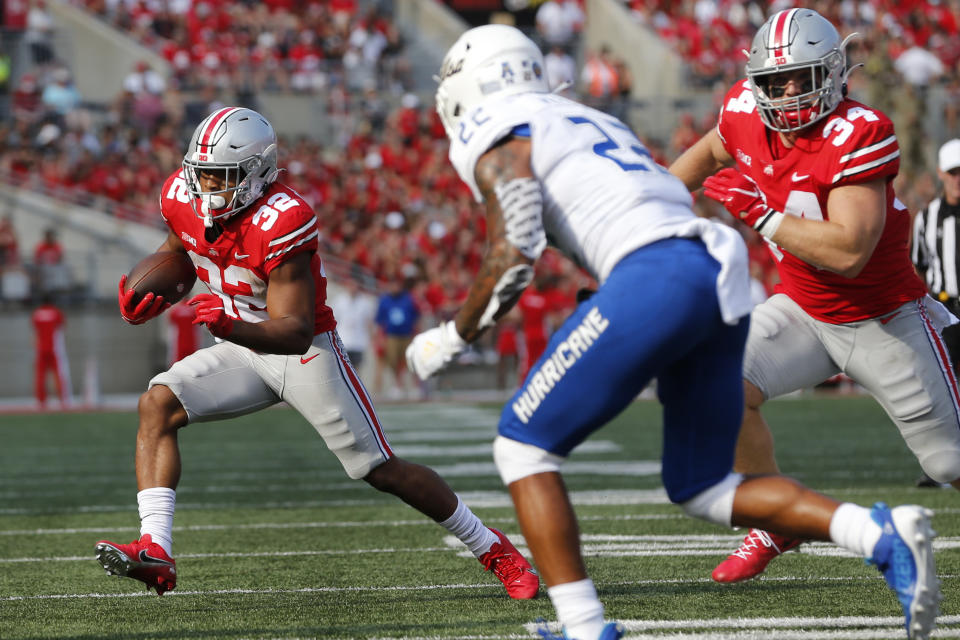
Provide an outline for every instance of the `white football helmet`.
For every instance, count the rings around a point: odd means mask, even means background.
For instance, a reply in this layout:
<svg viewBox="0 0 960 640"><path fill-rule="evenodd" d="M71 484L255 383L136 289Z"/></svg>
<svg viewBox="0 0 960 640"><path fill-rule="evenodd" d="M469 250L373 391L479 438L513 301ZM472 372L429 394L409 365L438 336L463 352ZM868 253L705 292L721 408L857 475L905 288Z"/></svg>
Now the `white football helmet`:
<svg viewBox="0 0 960 640"><path fill-rule="evenodd" d="M468 30L454 43L445 56L437 80L439 84L436 93L436 108L449 138L453 137L464 114L478 103L493 95L499 96L529 92L549 92L542 53L534 42L517 29L508 25L490 24Z"/></svg>
<svg viewBox="0 0 960 640"><path fill-rule="evenodd" d="M788 9L777 12L762 25L753 39L746 69L761 119L768 128L782 132L797 131L828 116L844 98L848 73L845 50L848 41L858 34L851 34L842 41L835 27L817 12L810 9ZM788 98L783 98L784 76L799 72L802 77L802 93ZM808 77L802 71L810 72Z"/></svg>
<svg viewBox="0 0 960 640"><path fill-rule="evenodd" d="M207 227L212 226L214 220L226 218L240 212L260 197L271 183L275 181L279 172L277 165L277 137L271 124L260 114L247 108L225 107L212 113L200 123L192 135L183 162L183 172L191 197L191 203L198 216L203 218ZM214 191L203 191L199 181L199 173L205 170L223 171L226 181L225 188Z"/></svg>

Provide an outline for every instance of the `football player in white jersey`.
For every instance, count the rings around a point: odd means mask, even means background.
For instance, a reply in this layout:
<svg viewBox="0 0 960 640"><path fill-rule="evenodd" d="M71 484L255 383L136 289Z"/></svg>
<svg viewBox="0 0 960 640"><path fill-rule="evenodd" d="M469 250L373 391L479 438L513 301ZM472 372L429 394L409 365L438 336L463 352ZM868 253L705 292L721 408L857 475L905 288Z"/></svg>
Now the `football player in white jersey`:
<svg viewBox="0 0 960 640"><path fill-rule="evenodd" d="M148 389L140 398L136 459L141 538L126 545L103 540L95 544L96 556L107 572L140 580L160 595L176 586L176 571L171 549L175 491L181 471L177 432L186 425L247 414L284 401L308 420L342 464L348 476L395 495L457 536L503 583L512 598L534 598L540 582L528 563L501 532L486 527L432 469L394 456L371 401L336 332L333 312L326 304L326 279L318 250L318 218L298 193L277 180L277 139L272 125L258 113L246 108L226 107L203 119L192 136L182 167L168 178L161 193L161 213L170 231L160 250L187 254L210 293L198 295L189 302L197 307L197 318L218 340L218 344L191 354L151 380ZM137 325L161 313L169 305L149 292L135 305L132 290L125 289L125 275L119 283L120 312L126 321Z"/></svg>
<svg viewBox="0 0 960 640"><path fill-rule="evenodd" d="M960 487L960 388L940 332L956 320L927 291L908 258L911 213L897 198L893 185L901 161L893 124L884 113L846 96L846 44L830 21L810 8L777 11L759 29L752 42L745 74L728 92L716 126L674 162L670 169L691 189L699 188L763 235L777 263L780 280L775 293L753 311L744 367L746 406L737 453L736 470L753 474L778 472L772 436L760 410L764 400L813 386L842 371L879 401L930 478ZM799 544L802 540L751 530L740 547L712 572L717 582L736 582L754 577L779 553Z"/></svg>
<svg viewBox="0 0 960 640"><path fill-rule="evenodd" d="M417 335L407 351L408 364L423 380L439 371L510 309L532 277L534 263L549 243L576 262L601 283L596 293L580 305L556 333L502 414L494 447L495 463L513 498L520 525L546 583L565 638L614 640L624 633L617 623L605 623L602 606L581 558L577 521L559 471L572 449L620 412L655 376L663 413L662 477L668 496L688 513L722 525L755 526L836 543L877 564L902 601L911 634L925 638L935 622L939 592L931 544L930 512L917 506L867 508L833 500L780 475L746 477L731 471L743 407L742 363L751 307L745 245L733 229L695 216L685 185L657 164L627 126L610 116L548 92L541 52L519 29L489 24L466 32L447 53L440 74L436 105L449 137L451 162L487 211L488 248L468 298L453 320Z"/></svg>

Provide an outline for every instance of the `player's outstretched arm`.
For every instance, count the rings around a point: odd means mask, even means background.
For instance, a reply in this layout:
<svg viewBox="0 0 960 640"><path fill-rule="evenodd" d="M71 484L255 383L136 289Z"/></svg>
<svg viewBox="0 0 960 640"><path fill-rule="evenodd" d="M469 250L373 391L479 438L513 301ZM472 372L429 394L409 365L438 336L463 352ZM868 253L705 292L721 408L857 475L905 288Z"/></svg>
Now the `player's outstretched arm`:
<svg viewBox="0 0 960 640"><path fill-rule="evenodd" d="M725 149L716 126L689 148L670 165L669 171L682 180L689 191L694 191L702 186L704 180L719 170L733 164L733 159Z"/></svg>
<svg viewBox="0 0 960 640"><path fill-rule="evenodd" d="M467 298L454 320L458 331L467 342L473 342L514 306L533 276L533 264L547 244L542 219L542 189L530 167L530 141L522 138L510 138L483 154L478 161L475 174L485 204L488 248Z"/></svg>
<svg viewBox="0 0 960 640"><path fill-rule="evenodd" d="M542 194L540 184L533 175L530 165L530 143L528 139L508 138L485 153L478 161L475 174L486 208L487 236L488 246L482 263L464 303L454 319L417 335L408 347L406 353L409 368L424 380L443 368L514 306L533 276L533 263L547 245L542 218Z"/></svg>

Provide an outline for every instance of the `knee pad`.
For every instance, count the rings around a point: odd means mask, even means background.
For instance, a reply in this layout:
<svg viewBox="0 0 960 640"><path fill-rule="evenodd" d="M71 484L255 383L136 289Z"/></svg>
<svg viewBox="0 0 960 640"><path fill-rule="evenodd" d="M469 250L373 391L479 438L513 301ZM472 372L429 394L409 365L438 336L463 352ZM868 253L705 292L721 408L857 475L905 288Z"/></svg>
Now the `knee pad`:
<svg viewBox="0 0 960 640"><path fill-rule="evenodd" d="M681 504L686 514L728 527L731 526L733 503L737 487L741 484L744 478L742 474L730 472L724 479Z"/></svg>
<svg viewBox="0 0 960 640"><path fill-rule="evenodd" d="M941 483L951 483L960 477L960 451L953 449L948 449L935 452L922 458L920 462L923 471L932 479Z"/></svg>
<svg viewBox="0 0 960 640"><path fill-rule="evenodd" d="M497 435L493 445L493 455L496 466L503 482L508 486L512 483L525 477L546 472L558 472L565 458L542 449L533 445L523 443Z"/></svg>

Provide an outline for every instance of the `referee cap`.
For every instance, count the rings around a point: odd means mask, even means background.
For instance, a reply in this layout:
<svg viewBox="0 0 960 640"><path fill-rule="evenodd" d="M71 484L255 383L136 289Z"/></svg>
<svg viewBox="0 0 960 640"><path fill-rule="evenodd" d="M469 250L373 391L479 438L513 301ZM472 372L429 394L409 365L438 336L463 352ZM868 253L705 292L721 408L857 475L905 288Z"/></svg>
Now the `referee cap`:
<svg viewBox="0 0 960 640"><path fill-rule="evenodd" d="M960 167L960 139L954 139L950 140L941 146L938 155L938 165L940 170L944 172L948 172L953 169Z"/></svg>

